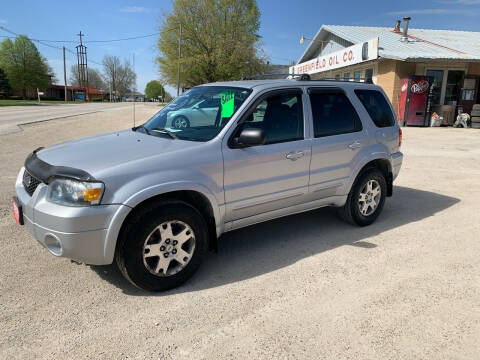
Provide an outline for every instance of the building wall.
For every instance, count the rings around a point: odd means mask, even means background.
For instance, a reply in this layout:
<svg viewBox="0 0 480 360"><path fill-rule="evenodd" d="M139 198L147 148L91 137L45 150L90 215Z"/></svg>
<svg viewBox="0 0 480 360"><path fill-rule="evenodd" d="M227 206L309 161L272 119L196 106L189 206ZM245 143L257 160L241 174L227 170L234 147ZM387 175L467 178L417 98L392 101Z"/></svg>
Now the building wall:
<svg viewBox="0 0 480 360"><path fill-rule="evenodd" d="M314 56L316 57L326 55L336 51L342 50L345 48L353 45L354 44L342 38L331 33L330 32L324 41L324 42L320 47L321 51L320 51Z"/></svg>
<svg viewBox="0 0 480 360"><path fill-rule="evenodd" d="M390 100L397 115L398 115L398 95L400 91L401 83L401 78L407 77L416 73L416 63L412 63L394 60L383 60L378 62L377 85L381 86Z"/></svg>
<svg viewBox="0 0 480 360"><path fill-rule="evenodd" d="M349 66L337 69L313 74L311 76L312 79L317 79L326 78L333 79L338 76L343 79L345 73L350 73L350 79L354 78L354 71L360 71L360 76L362 79L365 78L365 69L373 69L373 80L376 84L377 64L376 66L377 61L369 61L358 64Z"/></svg>
<svg viewBox="0 0 480 360"><path fill-rule="evenodd" d="M398 116L398 96L400 92L401 83L401 79L413 75L425 75L427 70L432 69L437 69L444 70L444 77L442 93L442 98L444 97L447 78L448 70L465 70L467 75L476 76L480 76L480 62L470 63L454 61L435 61L409 62L397 60L384 59L380 59L374 61L363 63L326 72L311 74L312 79L327 78L334 78L339 75L342 80L345 73L350 73L350 79L353 79L353 75L356 70L360 70L362 79L364 76L366 68L374 68L373 77L374 83L382 87L392 104L394 110Z"/></svg>
<svg viewBox="0 0 480 360"><path fill-rule="evenodd" d="M480 63L470 63L468 67L468 75L471 75L480 76Z"/></svg>

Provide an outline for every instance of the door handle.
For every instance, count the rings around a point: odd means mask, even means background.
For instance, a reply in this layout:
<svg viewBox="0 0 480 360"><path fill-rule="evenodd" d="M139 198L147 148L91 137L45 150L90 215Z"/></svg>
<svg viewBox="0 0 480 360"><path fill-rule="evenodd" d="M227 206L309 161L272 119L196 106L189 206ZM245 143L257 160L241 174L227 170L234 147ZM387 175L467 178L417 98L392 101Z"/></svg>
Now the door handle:
<svg viewBox="0 0 480 360"><path fill-rule="evenodd" d="M285 155L286 158L290 160L295 161L299 158L303 157L305 154L305 152L303 151L291 151Z"/></svg>
<svg viewBox="0 0 480 360"><path fill-rule="evenodd" d="M359 148L362 146L360 142L357 140L352 143L348 145L348 149L349 148L352 150Z"/></svg>

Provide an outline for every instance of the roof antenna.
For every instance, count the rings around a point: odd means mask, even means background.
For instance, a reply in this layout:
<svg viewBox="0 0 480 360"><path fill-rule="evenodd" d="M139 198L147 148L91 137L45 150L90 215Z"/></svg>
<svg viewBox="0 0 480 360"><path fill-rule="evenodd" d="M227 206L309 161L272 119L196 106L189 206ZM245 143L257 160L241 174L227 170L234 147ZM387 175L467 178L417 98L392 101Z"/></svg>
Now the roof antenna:
<svg viewBox="0 0 480 360"><path fill-rule="evenodd" d="M133 54L133 70L135 77L133 93L133 121L134 129L136 126L135 115L135 111L136 93L136 81L135 64L135 51Z"/></svg>

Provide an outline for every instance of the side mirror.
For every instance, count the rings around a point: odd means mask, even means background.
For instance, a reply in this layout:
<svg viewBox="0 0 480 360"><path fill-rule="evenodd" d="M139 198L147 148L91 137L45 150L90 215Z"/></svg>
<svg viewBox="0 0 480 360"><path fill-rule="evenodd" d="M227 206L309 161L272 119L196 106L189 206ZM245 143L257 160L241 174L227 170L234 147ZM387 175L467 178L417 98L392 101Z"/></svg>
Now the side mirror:
<svg viewBox="0 0 480 360"><path fill-rule="evenodd" d="M236 142L239 147L246 147L259 145L263 145L265 142L265 136L263 130L256 128L248 128L242 130Z"/></svg>

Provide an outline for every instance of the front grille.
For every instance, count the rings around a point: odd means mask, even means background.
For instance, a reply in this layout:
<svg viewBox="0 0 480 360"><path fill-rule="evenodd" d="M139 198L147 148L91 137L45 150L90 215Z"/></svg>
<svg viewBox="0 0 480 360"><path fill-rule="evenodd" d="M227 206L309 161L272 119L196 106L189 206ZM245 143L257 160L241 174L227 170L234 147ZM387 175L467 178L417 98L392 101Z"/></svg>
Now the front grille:
<svg viewBox="0 0 480 360"><path fill-rule="evenodd" d="M38 186L41 182L41 181L34 177L26 170L25 169L23 176L23 180L22 182L25 189L27 193L31 196L32 196Z"/></svg>

